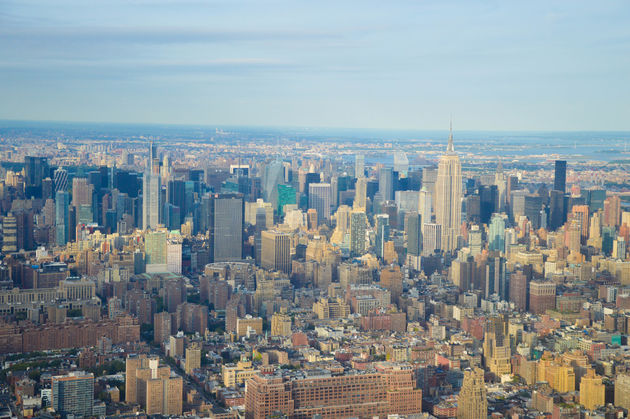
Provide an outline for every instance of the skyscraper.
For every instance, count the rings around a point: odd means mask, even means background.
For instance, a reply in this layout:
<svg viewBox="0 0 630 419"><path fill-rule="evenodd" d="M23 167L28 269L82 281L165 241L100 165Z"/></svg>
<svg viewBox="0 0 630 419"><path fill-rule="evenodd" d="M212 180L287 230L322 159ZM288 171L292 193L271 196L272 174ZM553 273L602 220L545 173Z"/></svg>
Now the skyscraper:
<svg viewBox="0 0 630 419"><path fill-rule="evenodd" d="M364 177L365 167L364 169L365 160L365 156L361 154L357 154L356 156L355 154L355 178L359 179Z"/></svg>
<svg viewBox="0 0 630 419"><path fill-rule="evenodd" d="M394 200L394 187L393 172L392 168L381 168L379 172L379 186L378 190L382 197L383 201Z"/></svg>
<svg viewBox="0 0 630 419"><path fill-rule="evenodd" d="M442 237L441 244L443 249L447 251L454 251L457 247L457 240L461 223L461 208L462 186L461 166L460 159L454 151L452 131L452 125L451 127L446 154L441 157L438 167L438 174L436 183L435 210L437 224L442 225Z"/></svg>
<svg viewBox="0 0 630 419"><path fill-rule="evenodd" d="M48 161L46 157L25 156L25 165L24 169L25 179L25 194L27 198L42 198L42 182L44 178L49 177L48 171L49 173Z"/></svg>
<svg viewBox="0 0 630 419"><path fill-rule="evenodd" d="M431 222L432 216L432 196L426 185L423 184L422 188L419 192L419 198L418 209L421 219L423 223L427 223Z"/></svg>
<svg viewBox="0 0 630 419"><path fill-rule="evenodd" d="M498 200L498 211L501 212L505 211L506 204L507 198L506 196L507 186L506 178L503 170L503 166L501 161L499 161L495 175L495 180L494 184L497 186Z"/></svg>
<svg viewBox="0 0 630 419"><path fill-rule="evenodd" d="M529 286L527 277L522 270L518 270L510 275L509 288L509 301L514 303L516 309L520 311L527 311L528 294L528 290Z"/></svg>
<svg viewBox="0 0 630 419"><path fill-rule="evenodd" d="M389 239L390 226L389 221L389 215L385 214L379 214L375 216L376 243L376 253L379 258L383 258L384 254L384 245Z"/></svg>
<svg viewBox="0 0 630 419"><path fill-rule="evenodd" d="M190 344L186 349L185 354L185 372L190 375L193 371L193 370L201 367L201 348L199 344L195 342Z"/></svg>
<svg viewBox="0 0 630 419"><path fill-rule="evenodd" d="M2 246L1 248L3 253L10 253L17 252L18 248L17 241L17 237L18 233L17 228L17 221L15 216L10 212L2 219Z"/></svg>
<svg viewBox="0 0 630 419"><path fill-rule="evenodd" d="M353 208L357 209L361 209L366 210L367 192L367 179L364 177L362 177L357 179L355 187L355 196L353 206Z"/></svg>
<svg viewBox="0 0 630 419"><path fill-rule="evenodd" d="M263 197L266 202L270 202L275 210L277 209L278 197L278 185L284 181L284 168L281 160L275 160L266 165L262 182L263 193Z"/></svg>
<svg viewBox="0 0 630 419"><path fill-rule="evenodd" d="M560 191L564 193L566 192L566 170L567 162L563 160L556 160L555 163L554 186L554 190Z"/></svg>
<svg viewBox="0 0 630 419"><path fill-rule="evenodd" d="M154 229L158 227L159 222L160 200L160 184L159 167L153 163L157 159L153 156L157 154L157 146L151 143L150 149L151 153L148 166L143 176L143 229Z"/></svg>
<svg viewBox="0 0 630 419"><path fill-rule="evenodd" d="M353 210L350 216L350 252L352 256L362 256L365 252L365 246L366 242L365 238L366 228L366 215L364 211L357 210Z"/></svg>
<svg viewBox="0 0 630 419"><path fill-rule="evenodd" d="M309 209L316 209L318 216L318 224L321 224L325 220L329 220L331 212L331 187L330 183L310 183L308 193Z"/></svg>
<svg viewBox="0 0 630 419"><path fill-rule="evenodd" d="M506 216L502 214L493 214L489 228L488 243L488 247L490 251L494 251L505 252L505 228Z"/></svg>
<svg viewBox="0 0 630 419"><path fill-rule="evenodd" d="M148 358L144 355L127 357L126 364L126 403L137 403L150 415L162 414L167 415L182 415L183 383L182 377L171 374L170 366L159 366L159 358L155 357Z"/></svg>
<svg viewBox="0 0 630 419"><path fill-rule="evenodd" d="M442 226L438 224L434 223L423 223L422 232L423 241L422 252L423 256L428 256L433 255L436 250L441 252L442 246L441 242L442 238Z"/></svg>
<svg viewBox="0 0 630 419"><path fill-rule="evenodd" d="M62 168L59 168L54 171L53 178L53 186L54 192L62 191L66 191L68 187L68 174L66 170Z"/></svg>
<svg viewBox="0 0 630 419"><path fill-rule="evenodd" d="M281 272L290 273L291 266L290 247L290 236L289 234L276 231L271 231L263 231L261 235L262 246L261 259L261 264L263 268Z"/></svg>
<svg viewBox="0 0 630 419"><path fill-rule="evenodd" d="M410 212L405 215L405 227L407 238L407 265L411 268L419 271L421 267L422 241L423 241L422 234L422 216L416 212Z"/></svg>
<svg viewBox="0 0 630 419"><path fill-rule="evenodd" d="M211 256L213 262L240 261L243 257L243 230L244 208L242 195L238 194L215 194L211 195L209 213L209 221Z"/></svg>
<svg viewBox="0 0 630 419"><path fill-rule="evenodd" d="M405 152L403 151L398 151L394 153L394 171L406 177L409 169L409 161Z"/></svg>
<svg viewBox="0 0 630 419"><path fill-rule="evenodd" d="M56 214L55 219L56 229L55 227L56 241L56 245L62 246L66 244L69 239L70 221L69 216L70 196L68 192L64 191L58 191L56 194L56 203L55 208Z"/></svg>
<svg viewBox="0 0 630 419"><path fill-rule="evenodd" d="M564 200L564 192L555 190L550 191L550 208L549 221L548 226L551 231L555 230L562 226L566 220L566 214Z"/></svg>
<svg viewBox="0 0 630 419"><path fill-rule="evenodd" d="M148 232L145 236L145 254L146 268L147 272L168 272L167 259L167 234L165 230L161 229L162 230Z"/></svg>
<svg viewBox="0 0 630 419"><path fill-rule="evenodd" d="M464 371L464 377L462 386L458 398L457 419L483 419L487 418L488 410L486 394L486 389L484 381L484 371L478 367L473 370L468 370Z"/></svg>

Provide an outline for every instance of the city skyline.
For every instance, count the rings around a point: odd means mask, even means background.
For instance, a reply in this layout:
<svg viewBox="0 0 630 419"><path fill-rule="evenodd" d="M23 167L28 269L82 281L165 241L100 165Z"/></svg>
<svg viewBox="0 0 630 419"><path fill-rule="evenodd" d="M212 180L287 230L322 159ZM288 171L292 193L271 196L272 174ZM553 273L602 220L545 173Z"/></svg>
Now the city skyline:
<svg viewBox="0 0 630 419"><path fill-rule="evenodd" d="M630 418L630 109L630 8L627 1L524 2L445 0L356 1L252 0L58 0L0 0L0 175L0 418L121 418L157 416L223 419L368 419L591 419Z"/></svg>

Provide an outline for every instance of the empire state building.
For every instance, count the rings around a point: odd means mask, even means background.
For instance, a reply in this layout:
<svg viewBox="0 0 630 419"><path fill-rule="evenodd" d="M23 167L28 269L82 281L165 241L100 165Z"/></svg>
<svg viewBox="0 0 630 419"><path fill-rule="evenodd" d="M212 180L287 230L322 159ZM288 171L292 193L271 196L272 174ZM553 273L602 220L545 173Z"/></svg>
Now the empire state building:
<svg viewBox="0 0 630 419"><path fill-rule="evenodd" d="M446 251L452 251L457 249L457 240L461 224L462 181L461 168L460 160L454 149L452 131L452 124L451 126L446 154L441 156L438 166L438 172L435 189L436 193L435 206L436 222L442 226L442 249Z"/></svg>

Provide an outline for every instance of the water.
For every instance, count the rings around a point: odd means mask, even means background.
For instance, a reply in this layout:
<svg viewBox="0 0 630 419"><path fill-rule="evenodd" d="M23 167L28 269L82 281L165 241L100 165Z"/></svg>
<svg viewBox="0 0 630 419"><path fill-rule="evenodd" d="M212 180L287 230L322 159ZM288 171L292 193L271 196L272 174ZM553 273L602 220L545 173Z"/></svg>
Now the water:
<svg viewBox="0 0 630 419"><path fill-rule="evenodd" d="M393 164L393 151L404 150L411 158L433 160L445 150L448 136L448 131L415 130L381 130L267 127L194 126L168 125L82 123L8 121L0 121L0 137L5 139L16 138L27 138L35 140L66 141L94 140L103 142L129 140L144 141L152 139L165 143L176 140L198 143L266 143L286 148L287 142L299 142L303 144L328 143L343 146L346 152L340 155L345 159L353 158L354 152L365 152L367 164L378 162ZM482 158L502 158L506 163L512 160L522 162L561 159L577 162L593 161L608 162L619 160L630 160L630 132L603 131L599 132L550 132L454 131L455 149L463 160L476 160Z"/></svg>

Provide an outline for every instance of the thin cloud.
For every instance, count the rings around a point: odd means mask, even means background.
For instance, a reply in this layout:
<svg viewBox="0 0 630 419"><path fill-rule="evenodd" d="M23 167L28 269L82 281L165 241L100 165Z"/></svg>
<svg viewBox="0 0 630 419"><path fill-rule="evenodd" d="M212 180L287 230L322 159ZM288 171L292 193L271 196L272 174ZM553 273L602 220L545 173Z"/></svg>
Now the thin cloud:
<svg viewBox="0 0 630 419"><path fill-rule="evenodd" d="M55 27L53 28L14 29L0 29L0 38L6 42L17 41L42 41L88 43L110 41L129 43L159 44L224 42L231 41L268 41L325 40L338 39L344 36L344 32L336 31L280 30L230 30L195 28L167 27L84 27L62 28Z"/></svg>

